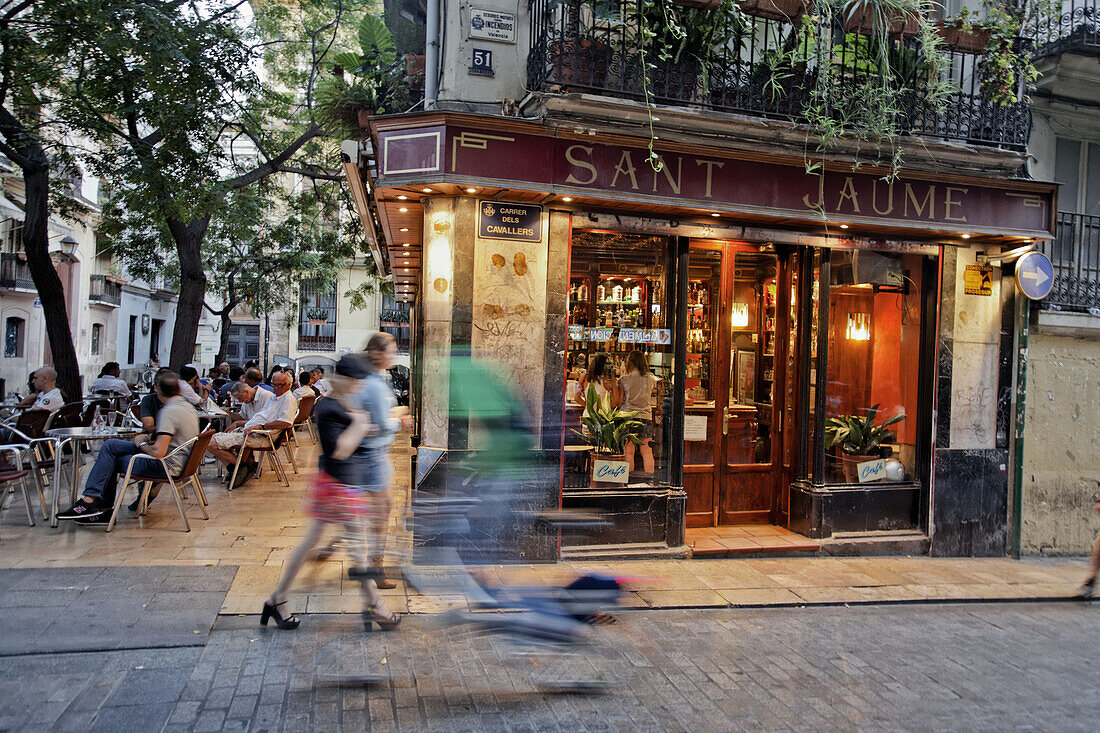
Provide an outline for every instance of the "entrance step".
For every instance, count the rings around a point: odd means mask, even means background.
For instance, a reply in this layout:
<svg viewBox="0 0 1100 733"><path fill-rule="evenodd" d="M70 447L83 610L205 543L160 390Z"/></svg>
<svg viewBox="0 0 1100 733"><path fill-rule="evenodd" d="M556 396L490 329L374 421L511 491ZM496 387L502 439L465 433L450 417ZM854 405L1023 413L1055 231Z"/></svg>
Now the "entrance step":
<svg viewBox="0 0 1100 733"><path fill-rule="evenodd" d="M927 535L919 531L909 530L848 532L835 533L829 538L821 540L821 554L834 556L887 555L928 555L930 541Z"/></svg>
<svg viewBox="0 0 1100 733"><path fill-rule="evenodd" d="M685 559L690 557L690 550L686 546L672 547L662 543L630 543L622 544L575 546L562 547L561 560L579 562L601 560L679 559Z"/></svg>
<svg viewBox="0 0 1100 733"><path fill-rule="evenodd" d="M805 556L817 554L820 543L781 527L765 524L748 524L715 527L693 528L686 529L686 542L692 549L692 558Z"/></svg>

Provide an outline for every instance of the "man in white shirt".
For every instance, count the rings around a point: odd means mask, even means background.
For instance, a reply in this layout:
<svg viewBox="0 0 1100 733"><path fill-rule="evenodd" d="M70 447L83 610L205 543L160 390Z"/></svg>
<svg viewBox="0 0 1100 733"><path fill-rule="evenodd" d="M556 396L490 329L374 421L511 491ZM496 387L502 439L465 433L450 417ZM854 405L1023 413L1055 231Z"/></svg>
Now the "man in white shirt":
<svg viewBox="0 0 1100 733"><path fill-rule="evenodd" d="M324 368L319 366L314 368L313 373L315 378L312 385L322 397L328 394L331 389L331 387L324 375Z"/></svg>
<svg viewBox="0 0 1100 733"><path fill-rule="evenodd" d="M111 361L105 364L99 376L92 384L90 389L92 393L110 393L128 397L131 395L131 391L125 381L120 378L120 363Z"/></svg>
<svg viewBox="0 0 1100 733"><path fill-rule="evenodd" d="M274 393L268 395L260 410L252 411L250 416L242 415L243 420L234 422L232 432L215 434L207 450L229 467L236 462L238 452L243 451L240 470L233 488L237 488L249 480L256 473L257 463L252 458L250 448L268 446L267 438L250 434L258 430L283 430L291 427L297 414L297 399L291 391L292 377L288 372L281 372L272 377ZM238 383L230 391L247 407L264 391ZM227 482L232 477L232 471L227 469Z"/></svg>
<svg viewBox="0 0 1100 733"><path fill-rule="evenodd" d="M37 410L42 409L47 410L52 413L58 410L65 404L64 399L60 391L56 386L56 372L52 367L44 366L35 371L33 379L33 386L37 391L35 395L29 396L19 406Z"/></svg>
<svg viewBox="0 0 1100 733"><path fill-rule="evenodd" d="M199 406L205 401L207 389L200 383L197 370L191 366L183 366L180 371L180 396L194 406Z"/></svg>

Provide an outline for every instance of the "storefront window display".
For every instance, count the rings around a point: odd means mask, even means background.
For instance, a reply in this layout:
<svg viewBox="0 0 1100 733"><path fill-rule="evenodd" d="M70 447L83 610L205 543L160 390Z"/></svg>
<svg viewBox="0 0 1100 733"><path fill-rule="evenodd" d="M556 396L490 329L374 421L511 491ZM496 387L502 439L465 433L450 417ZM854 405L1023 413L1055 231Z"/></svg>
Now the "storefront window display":
<svg viewBox="0 0 1100 733"><path fill-rule="evenodd" d="M668 238L586 230L573 231L568 298L568 345L566 357L566 451L578 455L566 459L566 486L589 486L582 446L585 441L577 435L588 385L593 383L600 394L609 394L619 408L636 412L644 424L639 437L644 443L626 454L631 466L628 485L660 485L669 483L673 341L668 295L670 286L666 264L670 249Z"/></svg>

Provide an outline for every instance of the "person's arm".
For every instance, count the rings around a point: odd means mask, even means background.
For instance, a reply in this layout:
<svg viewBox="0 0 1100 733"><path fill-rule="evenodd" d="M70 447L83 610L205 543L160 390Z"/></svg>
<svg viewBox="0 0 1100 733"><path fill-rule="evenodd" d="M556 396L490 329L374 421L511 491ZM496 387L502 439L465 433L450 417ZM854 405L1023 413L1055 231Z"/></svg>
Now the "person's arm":
<svg viewBox="0 0 1100 733"><path fill-rule="evenodd" d="M120 394L125 397L130 397L132 393L129 387L124 380L118 379L118 383L116 386Z"/></svg>
<svg viewBox="0 0 1100 733"><path fill-rule="evenodd" d="M172 436L170 433L160 433L153 439L139 447L143 453L157 459L162 459L167 455Z"/></svg>
<svg viewBox="0 0 1100 733"><path fill-rule="evenodd" d="M23 408L29 407L35 404L40 393L38 392L32 392L18 404L18 407Z"/></svg>
<svg viewBox="0 0 1100 733"><path fill-rule="evenodd" d="M369 415L365 411L359 410L353 410L349 411L352 421L337 439L335 448L330 456L335 460L342 461L350 457L362 442L364 438L375 432L375 426L371 423Z"/></svg>
<svg viewBox="0 0 1100 733"><path fill-rule="evenodd" d="M577 391L574 399L582 408L586 407L586 399L588 380L586 374L580 378Z"/></svg>

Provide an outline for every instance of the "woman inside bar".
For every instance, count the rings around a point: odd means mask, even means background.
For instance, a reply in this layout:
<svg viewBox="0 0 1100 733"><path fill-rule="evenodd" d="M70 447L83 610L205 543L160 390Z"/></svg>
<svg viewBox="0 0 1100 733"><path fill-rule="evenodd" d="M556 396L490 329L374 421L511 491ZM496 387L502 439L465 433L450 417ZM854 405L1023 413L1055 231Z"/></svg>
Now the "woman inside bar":
<svg viewBox="0 0 1100 733"><path fill-rule="evenodd" d="M608 361L608 355L600 352L591 358L587 372L581 377L576 396L576 402L584 408L587 397L588 385L592 384L595 388L596 394L600 398L610 395L612 408L620 405L622 401L622 393Z"/></svg>
<svg viewBox="0 0 1100 733"><path fill-rule="evenodd" d="M654 434L651 399L656 381L650 370L644 353L635 349L628 355L626 363L626 374L618 380L622 391L622 410L636 413L635 419L643 423L637 434L641 442L638 447L642 459L643 471L648 474L654 473L654 455L650 444ZM627 440L625 447L625 458L630 470L634 470L635 444Z"/></svg>

